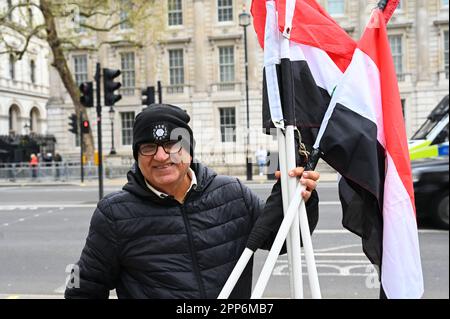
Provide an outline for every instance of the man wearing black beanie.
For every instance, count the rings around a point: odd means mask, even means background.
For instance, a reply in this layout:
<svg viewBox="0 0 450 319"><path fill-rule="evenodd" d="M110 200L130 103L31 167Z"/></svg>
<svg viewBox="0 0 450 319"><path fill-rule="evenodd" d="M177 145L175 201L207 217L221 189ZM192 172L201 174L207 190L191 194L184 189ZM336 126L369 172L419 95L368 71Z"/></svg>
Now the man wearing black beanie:
<svg viewBox="0 0 450 319"><path fill-rule="evenodd" d="M259 216L263 214L271 214L276 222L268 228L266 242L259 248L270 249L283 217L282 203L279 188L279 181L275 184L273 193L265 203L235 177L220 176L194 159L194 140L189 115L179 107L165 104L153 104L136 116L133 128L133 155L136 161L127 176L128 180L122 191L110 194L99 202L91 221L89 233L77 267L79 273L78 284L66 287L65 298L108 298L110 290L115 289L119 298L176 298L181 299L204 298L217 298L247 243L248 237ZM304 173L302 166L291 172L291 176L297 176L308 189L301 195L305 199L310 229L314 229L318 220L318 197L315 189L319 174L313 171ZM252 260L247 266L229 298L250 298L252 283Z"/></svg>

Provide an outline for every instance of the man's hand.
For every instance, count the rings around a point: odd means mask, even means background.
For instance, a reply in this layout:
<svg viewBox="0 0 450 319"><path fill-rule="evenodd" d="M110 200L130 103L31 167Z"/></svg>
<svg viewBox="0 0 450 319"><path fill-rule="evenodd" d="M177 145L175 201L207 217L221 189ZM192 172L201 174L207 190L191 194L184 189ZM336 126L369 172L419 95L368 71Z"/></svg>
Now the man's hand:
<svg viewBox="0 0 450 319"><path fill-rule="evenodd" d="M318 181L320 177L320 173L319 173L315 171L308 171L304 172L304 168L302 167L298 167L288 173L290 177L295 177L300 178L300 182L301 184L306 186L306 190L302 192L302 195L306 203L308 201L311 195L311 192L316 188L317 184ZM278 180L281 176L281 173L282 172L278 171L274 174Z"/></svg>

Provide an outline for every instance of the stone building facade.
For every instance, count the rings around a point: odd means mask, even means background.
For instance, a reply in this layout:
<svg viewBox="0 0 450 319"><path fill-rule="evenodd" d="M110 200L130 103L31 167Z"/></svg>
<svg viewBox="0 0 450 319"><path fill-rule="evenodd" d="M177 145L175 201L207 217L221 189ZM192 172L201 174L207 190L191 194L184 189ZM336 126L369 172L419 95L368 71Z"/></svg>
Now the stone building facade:
<svg viewBox="0 0 450 319"><path fill-rule="evenodd" d="M16 55L7 53L6 43L18 51L23 47L24 39L8 28L0 26L1 41L0 42L0 68L0 135L25 135L32 133L43 135L47 133L47 110L46 106L50 95L49 88L49 51L47 45L44 41L34 38L30 41L27 52L23 55L22 59L18 60ZM23 9L14 10L8 18L8 22L20 24L26 23L31 19L35 24L40 23L38 15L34 14L35 8L30 7L30 11ZM8 9L8 1L0 1L0 11L3 15ZM24 22L23 17L29 17Z"/></svg>
<svg viewBox="0 0 450 319"><path fill-rule="evenodd" d="M247 149L247 109L245 83L244 28L239 25L239 15L245 6L249 11L251 0L166 0L160 2L161 27L156 29L163 35L156 41L146 32L140 33L123 25L118 32L101 36L81 31L80 38L86 43L113 39L114 44L105 45L97 52L73 51L68 56L75 78L80 82L93 79L96 63L100 62L104 67L121 69L122 94L124 98L114 106L114 145L119 157L125 162L131 158L131 130L134 116L142 110L141 99L141 89L162 82L162 102L182 106L192 117L191 123L197 143L196 153L201 160L215 167L238 165L244 170L246 151L251 155L262 145L269 150L277 148L275 140L261 133L262 70L263 56L252 26L247 27L249 113L250 141ZM448 0L403 0L388 26L390 39L396 65L408 137L418 128L428 113L448 91ZM57 75L50 71L51 97L47 106L49 131L57 137L59 150L67 156L76 158L79 153L76 138L68 132L68 117L73 109ZM320 0L320 2L336 20L353 38L358 39L376 2L364 0ZM111 125L108 115L109 108L103 108L103 136L104 154L108 154L111 147ZM123 40L128 37L142 40L142 45L134 46ZM95 134L95 110L92 108L90 116L92 128Z"/></svg>

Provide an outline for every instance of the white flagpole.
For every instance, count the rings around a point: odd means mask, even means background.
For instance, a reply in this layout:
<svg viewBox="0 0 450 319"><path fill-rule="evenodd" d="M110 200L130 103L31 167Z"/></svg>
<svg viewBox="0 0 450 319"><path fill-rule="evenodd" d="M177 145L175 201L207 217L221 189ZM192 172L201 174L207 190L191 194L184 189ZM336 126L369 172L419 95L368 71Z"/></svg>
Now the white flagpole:
<svg viewBox="0 0 450 319"><path fill-rule="evenodd" d="M243 253L234 268L227 281L221 291L218 297L218 299L227 299L231 293L245 268L248 263L254 252L250 249L246 247Z"/></svg>
<svg viewBox="0 0 450 319"><path fill-rule="evenodd" d="M291 258L292 268L291 274L294 290L293 299L303 299L303 286L302 269L299 219L298 212L294 217L293 221L291 225L289 235L286 241L291 243L291 252L288 251L288 258ZM288 186L281 191L288 194L288 202L283 201L284 206L289 206L284 203L291 203L295 197L301 197L301 194L295 191L297 182L296 177L289 177L288 172L296 168L296 152L294 136L294 126L290 125L286 127L285 147L286 155L286 167L283 171L285 172L281 177L283 182L283 178Z"/></svg>
<svg viewBox="0 0 450 319"><path fill-rule="evenodd" d="M293 247L296 247L296 242L292 239L296 238L292 234L293 227L288 235L288 239L286 241L289 275L290 283L291 297L296 298L302 298L301 294L298 293L303 291L302 286L302 273L294 272L294 269L299 270L293 266L294 264L298 265L299 261L301 266L301 260L295 260L295 253L298 253L298 250L293 251ZM284 216L286 216L288 207L289 200L288 175L287 163L286 138L281 129L277 129L279 153L279 158L281 177L282 200L283 206L283 210ZM297 248L300 248L300 244L298 244ZM300 279L300 282L297 280Z"/></svg>
<svg viewBox="0 0 450 319"><path fill-rule="evenodd" d="M300 205L300 223L301 233L306 261L308 274L309 282L311 293L313 299L322 299L321 294L317 271L313 249L309 226L307 217L306 208L303 200Z"/></svg>

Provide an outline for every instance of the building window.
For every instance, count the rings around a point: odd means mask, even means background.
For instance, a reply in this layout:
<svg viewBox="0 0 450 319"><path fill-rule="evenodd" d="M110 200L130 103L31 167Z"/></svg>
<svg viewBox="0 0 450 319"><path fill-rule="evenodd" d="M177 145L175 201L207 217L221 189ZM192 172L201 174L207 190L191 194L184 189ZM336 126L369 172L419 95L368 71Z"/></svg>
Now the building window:
<svg viewBox="0 0 450 319"><path fill-rule="evenodd" d="M328 0L328 11L330 15L344 15L345 11L345 1L343 0Z"/></svg>
<svg viewBox="0 0 450 319"><path fill-rule="evenodd" d="M219 47L219 57L220 79L220 86L219 86L221 90L234 90L234 84L229 84L235 81L235 77L234 54L234 46L228 46L226 47Z"/></svg>
<svg viewBox="0 0 450 319"><path fill-rule="evenodd" d="M35 75L36 77L36 69L35 62L36 61L32 60L30 62L30 77L31 83L35 84L36 80Z"/></svg>
<svg viewBox="0 0 450 319"><path fill-rule="evenodd" d="M444 31L444 64L446 76L447 80L449 77L449 31L447 30L448 31Z"/></svg>
<svg viewBox="0 0 450 319"><path fill-rule="evenodd" d="M10 54L9 57L9 67L10 79L15 80L16 76L15 71L15 59L13 54Z"/></svg>
<svg viewBox="0 0 450 319"><path fill-rule="evenodd" d="M87 18L79 13L78 12L74 18L74 23L75 27L74 29L76 33L81 34L79 33L84 33L86 32L86 28L83 25L87 23Z"/></svg>
<svg viewBox="0 0 450 319"><path fill-rule="evenodd" d="M26 10L28 10L28 22L30 27L33 27L33 19L34 21L33 11L31 7L30 7Z"/></svg>
<svg viewBox="0 0 450 319"><path fill-rule="evenodd" d="M441 1L442 3L442 7L448 7L449 5L449 1L447 0L443 0Z"/></svg>
<svg viewBox="0 0 450 319"><path fill-rule="evenodd" d="M403 81L404 79L403 58L403 42L402 35L390 35L389 37L389 41L392 53L392 55L396 71L398 81Z"/></svg>
<svg viewBox="0 0 450 319"><path fill-rule="evenodd" d="M12 105L9 110L9 131L12 135L13 134L19 133L19 123L20 113L19 109L17 105Z"/></svg>
<svg viewBox="0 0 450 319"><path fill-rule="evenodd" d="M218 0L218 21L221 22L229 21L233 21L233 0Z"/></svg>
<svg viewBox="0 0 450 319"><path fill-rule="evenodd" d="M134 52L129 52L120 54L121 58L122 82L121 94L125 95L134 95L135 87L135 56Z"/></svg>
<svg viewBox="0 0 450 319"><path fill-rule="evenodd" d="M73 55L74 70L74 74L76 85L78 86L82 83L88 81L88 76L87 59L87 55L75 55L74 57Z"/></svg>
<svg viewBox="0 0 450 319"><path fill-rule="evenodd" d="M183 24L182 5L182 0L168 0L168 25L170 26L181 25Z"/></svg>
<svg viewBox="0 0 450 319"><path fill-rule="evenodd" d="M219 109L220 115L220 121L221 137L221 141L224 142L236 142L236 123L235 108L221 108Z"/></svg>
<svg viewBox="0 0 450 319"><path fill-rule="evenodd" d="M183 53L183 49L175 49L173 50L169 50L169 64L170 86L168 89L168 93L182 93L184 84L184 68Z"/></svg>
<svg viewBox="0 0 450 319"><path fill-rule="evenodd" d="M131 3L127 0L121 0L119 16L120 21L120 25L119 26L120 30L127 30L131 28L131 24L129 20L129 12L131 9Z"/></svg>
<svg viewBox="0 0 450 319"><path fill-rule="evenodd" d="M402 113L404 121L405 121L405 113L406 99L402 98L401 101Z"/></svg>
<svg viewBox="0 0 450 319"><path fill-rule="evenodd" d="M122 134L122 145L130 145L132 144L133 136L133 125L135 116L135 112L122 112L121 114L120 112L121 118L121 122L122 126L121 130Z"/></svg>
<svg viewBox="0 0 450 319"><path fill-rule="evenodd" d="M40 130L39 125L39 121L40 115L39 110L35 107L34 106L30 112L30 132L37 133L39 133Z"/></svg>
<svg viewBox="0 0 450 319"><path fill-rule="evenodd" d="M7 19L10 21L12 21L12 10L11 12L12 6L12 0L7 0L7 6L8 14Z"/></svg>

